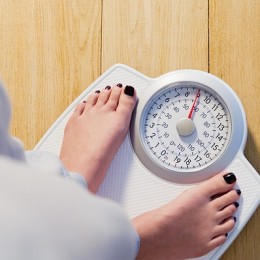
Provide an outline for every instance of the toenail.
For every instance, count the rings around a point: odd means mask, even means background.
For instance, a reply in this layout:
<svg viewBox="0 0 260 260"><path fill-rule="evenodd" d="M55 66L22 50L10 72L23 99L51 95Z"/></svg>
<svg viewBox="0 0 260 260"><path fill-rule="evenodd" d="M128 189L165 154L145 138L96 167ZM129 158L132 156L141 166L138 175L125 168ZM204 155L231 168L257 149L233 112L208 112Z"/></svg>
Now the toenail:
<svg viewBox="0 0 260 260"><path fill-rule="evenodd" d="M104 88L108 90L111 89L111 85L110 87L109 85Z"/></svg>
<svg viewBox="0 0 260 260"><path fill-rule="evenodd" d="M133 95L134 97L134 88L132 86L128 86L128 84L125 88L124 93L127 95L132 97Z"/></svg>
<svg viewBox="0 0 260 260"><path fill-rule="evenodd" d="M120 83L118 83L117 86L121 88L122 88L122 84Z"/></svg>
<svg viewBox="0 0 260 260"><path fill-rule="evenodd" d="M236 191L239 196L241 194L241 190L239 189L236 190Z"/></svg>
<svg viewBox="0 0 260 260"><path fill-rule="evenodd" d="M236 216L235 218L234 216L233 218L236 223L237 219Z"/></svg>
<svg viewBox="0 0 260 260"><path fill-rule="evenodd" d="M235 182L236 180L236 176L232 173L227 173L229 174L225 174L223 177L226 182L226 183L231 184Z"/></svg>
<svg viewBox="0 0 260 260"><path fill-rule="evenodd" d="M235 207L238 208L239 207L239 203L238 202L234 202Z"/></svg>
<svg viewBox="0 0 260 260"><path fill-rule="evenodd" d="M227 238L228 234L228 233L226 233L225 235Z"/></svg>
<svg viewBox="0 0 260 260"><path fill-rule="evenodd" d="M99 94L100 92L100 90L97 90L94 92Z"/></svg>
<svg viewBox="0 0 260 260"><path fill-rule="evenodd" d="M85 99L83 102L84 103L86 103Z"/></svg>

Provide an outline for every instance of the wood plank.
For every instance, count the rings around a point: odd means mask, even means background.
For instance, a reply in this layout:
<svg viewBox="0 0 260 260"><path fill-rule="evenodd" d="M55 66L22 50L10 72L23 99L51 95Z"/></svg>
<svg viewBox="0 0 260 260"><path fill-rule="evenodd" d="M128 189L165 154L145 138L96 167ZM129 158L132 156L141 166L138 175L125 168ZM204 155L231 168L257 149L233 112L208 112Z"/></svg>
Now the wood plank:
<svg viewBox="0 0 260 260"><path fill-rule="evenodd" d="M245 154L248 159L259 173L260 171L260 117L259 113L260 107L259 105L260 91L259 85L260 81L260 47L260 2L257 0L246 1L232 0L211 0L209 7L209 26L210 36L209 40L210 56L210 72L220 77L232 86L240 98L244 106L247 115L249 134ZM247 259L254 260L259 259L260 253L259 240L260 242L260 210L259 208L246 227L231 247L223 257L223 259Z"/></svg>
<svg viewBox="0 0 260 260"><path fill-rule="evenodd" d="M187 68L199 69L207 71L208 67L208 0L163 0L104 0L103 5L102 40L102 71L104 71L112 65L116 63L123 63L136 69L148 76L154 77L173 70Z"/></svg>
<svg viewBox="0 0 260 260"><path fill-rule="evenodd" d="M0 21L0 32L1 36L0 45L0 71L2 79L6 84L12 99L13 107L13 114L12 133L23 140L27 149L31 149L66 107L91 83L100 75L101 24L101 0L54 1L50 0L42 1L27 0L11 1L0 0L0 7L1 12Z"/></svg>

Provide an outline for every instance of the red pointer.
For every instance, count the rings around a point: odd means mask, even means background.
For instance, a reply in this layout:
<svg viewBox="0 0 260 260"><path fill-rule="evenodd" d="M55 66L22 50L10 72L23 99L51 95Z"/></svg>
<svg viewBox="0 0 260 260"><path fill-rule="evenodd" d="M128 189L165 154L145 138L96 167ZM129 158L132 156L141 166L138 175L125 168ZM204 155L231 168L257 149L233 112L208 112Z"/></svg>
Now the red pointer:
<svg viewBox="0 0 260 260"><path fill-rule="evenodd" d="M191 119L194 109L196 103L198 98L200 95L200 89L198 89L198 91L192 106L188 116L189 119Z"/></svg>

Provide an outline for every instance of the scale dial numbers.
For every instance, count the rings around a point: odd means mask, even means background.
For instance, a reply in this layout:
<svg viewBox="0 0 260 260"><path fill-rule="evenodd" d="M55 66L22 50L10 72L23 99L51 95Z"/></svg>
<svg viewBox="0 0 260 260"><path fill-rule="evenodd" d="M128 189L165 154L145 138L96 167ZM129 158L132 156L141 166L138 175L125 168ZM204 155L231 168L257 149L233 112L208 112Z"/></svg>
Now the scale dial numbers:
<svg viewBox="0 0 260 260"><path fill-rule="evenodd" d="M236 94L229 85L217 77L209 73L196 70L178 70L166 74L152 80L143 91L139 95L138 103L132 117L130 131L131 142L135 153L142 164L149 172L160 179L170 182L184 184L190 184L203 181L227 169L234 159L244 148L246 141L247 131L246 116L241 102Z"/></svg>
<svg viewBox="0 0 260 260"><path fill-rule="evenodd" d="M145 112L141 127L141 133L145 149L151 158L164 167L170 170L178 170L179 172L206 167L208 163L212 163L220 157L227 147L231 131L231 121L228 109L220 97L212 91L207 90L204 86L196 83L189 85L183 83L179 83L167 87L165 91L158 92L149 104ZM191 126L191 130L185 130Z"/></svg>

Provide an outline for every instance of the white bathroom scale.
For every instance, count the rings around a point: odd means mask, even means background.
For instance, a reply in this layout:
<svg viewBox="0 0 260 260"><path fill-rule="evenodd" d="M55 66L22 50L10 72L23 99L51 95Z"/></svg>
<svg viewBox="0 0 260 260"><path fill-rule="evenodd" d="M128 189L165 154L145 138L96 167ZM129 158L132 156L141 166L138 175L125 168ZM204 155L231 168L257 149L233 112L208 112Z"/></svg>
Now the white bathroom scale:
<svg viewBox="0 0 260 260"><path fill-rule="evenodd" d="M232 242L238 235L258 206L260 201L260 177L245 157L243 153L247 136L247 126L245 112L239 99L233 90L222 80L208 73L194 70L180 70L171 72L156 78L150 78L125 65L116 64L103 74L80 95L63 113L46 133L36 146L35 150L47 151L59 155L64 128L76 105L86 99L88 95L109 85L120 83L134 86L137 92L138 102L132 118L130 130L124 142L117 153L97 194L120 203L130 218L134 217L146 211L159 207L172 200L185 190L220 172L234 172L237 178L237 188L241 189L242 193L236 215L237 219L236 226L233 231L228 234L227 240L223 245L204 256L196 259L219 259Z"/></svg>

